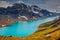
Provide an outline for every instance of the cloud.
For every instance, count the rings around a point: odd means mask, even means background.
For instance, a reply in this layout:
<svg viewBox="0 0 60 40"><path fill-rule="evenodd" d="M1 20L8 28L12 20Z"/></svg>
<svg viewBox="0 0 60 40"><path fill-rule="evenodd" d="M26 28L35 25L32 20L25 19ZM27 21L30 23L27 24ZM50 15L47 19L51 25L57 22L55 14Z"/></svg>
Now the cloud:
<svg viewBox="0 0 60 40"><path fill-rule="evenodd" d="M14 3L17 2L22 2L30 4L38 5L40 8L47 9L51 11L53 11L57 10L60 5L60 0L3 0L4 1L6 2L2 2L3 5L4 3L4 7L6 5L12 5L9 3L8 2ZM0 3L1 6L1 2L0 2ZM3 1L1 0L0 0L1 1Z"/></svg>
<svg viewBox="0 0 60 40"><path fill-rule="evenodd" d="M7 6L11 6L13 5L8 2L4 1L0 1L0 7L5 7L6 8Z"/></svg>
<svg viewBox="0 0 60 40"><path fill-rule="evenodd" d="M17 3L25 3L21 0L17 1L15 2Z"/></svg>
<svg viewBox="0 0 60 40"><path fill-rule="evenodd" d="M58 11L58 6L60 6L60 0L19 0L22 1L25 3L34 4L32 5L37 5L41 8L46 9L50 11L54 11L54 13L57 9Z"/></svg>

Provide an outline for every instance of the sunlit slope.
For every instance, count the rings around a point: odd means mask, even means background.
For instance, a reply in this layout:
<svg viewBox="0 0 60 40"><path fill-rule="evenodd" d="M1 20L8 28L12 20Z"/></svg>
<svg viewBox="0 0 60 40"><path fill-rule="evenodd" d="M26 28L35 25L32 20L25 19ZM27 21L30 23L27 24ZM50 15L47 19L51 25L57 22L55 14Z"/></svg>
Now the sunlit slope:
<svg viewBox="0 0 60 40"><path fill-rule="evenodd" d="M60 39L60 18L56 18L55 20L45 23L40 25L38 29L35 33L28 37L27 38L33 39L37 40L35 39L40 40L56 40Z"/></svg>

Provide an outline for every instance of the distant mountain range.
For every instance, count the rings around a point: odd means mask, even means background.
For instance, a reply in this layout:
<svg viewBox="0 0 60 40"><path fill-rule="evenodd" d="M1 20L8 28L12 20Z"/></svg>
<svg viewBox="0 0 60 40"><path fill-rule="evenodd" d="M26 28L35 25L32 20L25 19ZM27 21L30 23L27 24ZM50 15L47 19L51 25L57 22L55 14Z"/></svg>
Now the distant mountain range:
<svg viewBox="0 0 60 40"><path fill-rule="evenodd" d="M9 6L6 8L0 7L0 18L6 17L7 19L8 17L15 18L21 20L36 20L42 18L55 16L60 15L60 13L56 13L50 12L49 11L45 9L41 9L41 8L35 5L30 5L32 6L22 3L16 3L14 4L12 5L14 6Z"/></svg>

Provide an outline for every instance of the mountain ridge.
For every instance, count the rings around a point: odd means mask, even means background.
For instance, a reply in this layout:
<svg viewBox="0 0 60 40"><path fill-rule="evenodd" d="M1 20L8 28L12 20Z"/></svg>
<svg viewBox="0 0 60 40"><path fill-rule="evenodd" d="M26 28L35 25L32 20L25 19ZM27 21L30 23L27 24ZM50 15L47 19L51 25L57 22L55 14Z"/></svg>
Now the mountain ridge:
<svg viewBox="0 0 60 40"><path fill-rule="evenodd" d="M15 3L15 4L13 4L13 6L9 6L7 8L0 7L0 15L4 15L7 16L7 17L10 16L11 18L15 18L20 20L36 20L41 18L45 18L45 17L51 17L51 16L55 16L58 15L58 13L57 14L52 12L50 12L47 10L46 9L41 9L41 8L35 5L31 5L31 6L23 3ZM60 14L59 14L60 15ZM7 16L8 15L8 16Z"/></svg>

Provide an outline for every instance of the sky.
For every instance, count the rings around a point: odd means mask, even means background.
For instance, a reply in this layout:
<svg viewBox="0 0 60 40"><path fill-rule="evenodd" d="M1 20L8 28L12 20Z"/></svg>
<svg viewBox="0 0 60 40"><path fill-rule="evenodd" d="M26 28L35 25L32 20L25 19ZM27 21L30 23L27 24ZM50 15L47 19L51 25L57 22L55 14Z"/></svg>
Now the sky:
<svg viewBox="0 0 60 40"><path fill-rule="evenodd" d="M52 12L56 12L57 9L57 12L60 12L60 0L0 0L0 7L2 7L13 6L11 5L17 2L23 2L29 4L37 5L41 8L46 9Z"/></svg>

